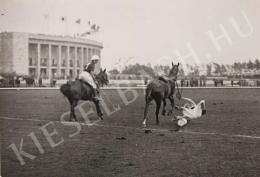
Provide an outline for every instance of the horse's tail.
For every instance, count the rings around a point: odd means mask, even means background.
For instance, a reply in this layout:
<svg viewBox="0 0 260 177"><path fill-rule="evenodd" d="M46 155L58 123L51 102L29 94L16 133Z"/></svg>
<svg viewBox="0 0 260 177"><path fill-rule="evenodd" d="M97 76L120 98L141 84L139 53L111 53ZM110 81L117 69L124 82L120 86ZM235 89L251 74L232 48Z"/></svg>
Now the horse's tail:
<svg viewBox="0 0 260 177"><path fill-rule="evenodd" d="M71 86L67 83L62 85L61 84L60 90L63 95L67 97L69 96L71 92L70 91Z"/></svg>

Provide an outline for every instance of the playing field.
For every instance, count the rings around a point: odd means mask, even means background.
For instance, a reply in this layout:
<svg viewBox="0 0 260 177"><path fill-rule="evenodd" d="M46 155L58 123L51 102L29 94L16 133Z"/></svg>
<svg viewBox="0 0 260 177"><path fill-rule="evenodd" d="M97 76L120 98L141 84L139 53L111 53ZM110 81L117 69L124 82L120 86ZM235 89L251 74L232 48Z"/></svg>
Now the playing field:
<svg viewBox="0 0 260 177"><path fill-rule="evenodd" d="M227 89L215 88L209 89L204 88L200 89L183 89L183 95L198 101L202 99L206 100L207 115L200 119L194 120L180 131L176 131L176 126L169 116L164 117L160 115L160 126L155 125L155 103L150 106L148 125L151 131L145 132L141 127L144 105L144 97L143 90L129 90L128 92L115 90L102 90L104 100L103 111L105 115L103 121L99 121L96 116L94 107L90 104L81 104L77 110L77 115L81 124L60 122L62 116L68 121L69 104L63 95L57 90L0 90L1 169L3 177L15 176L26 177L82 177L88 176L92 177L127 176L131 177L144 176L151 177L166 176L170 177L175 176L213 176L217 177L230 176L239 177L260 176L260 89ZM20 160L16 154L20 152ZM175 104L181 104L177 99Z"/></svg>

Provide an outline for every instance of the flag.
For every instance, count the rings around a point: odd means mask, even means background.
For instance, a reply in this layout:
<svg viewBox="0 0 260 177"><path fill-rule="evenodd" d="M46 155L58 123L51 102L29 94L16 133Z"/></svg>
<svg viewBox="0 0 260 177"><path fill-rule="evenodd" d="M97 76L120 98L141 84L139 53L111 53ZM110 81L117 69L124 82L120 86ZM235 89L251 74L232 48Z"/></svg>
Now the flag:
<svg viewBox="0 0 260 177"><path fill-rule="evenodd" d="M91 28L94 32L96 29L96 24L93 24L91 27Z"/></svg>
<svg viewBox="0 0 260 177"><path fill-rule="evenodd" d="M95 31L98 32L100 28L100 26L97 26Z"/></svg>
<svg viewBox="0 0 260 177"><path fill-rule="evenodd" d="M67 18L63 16L62 18L61 16L61 21L63 22L67 21Z"/></svg>
<svg viewBox="0 0 260 177"><path fill-rule="evenodd" d="M81 19L79 19L75 21L75 23L80 24L81 23Z"/></svg>

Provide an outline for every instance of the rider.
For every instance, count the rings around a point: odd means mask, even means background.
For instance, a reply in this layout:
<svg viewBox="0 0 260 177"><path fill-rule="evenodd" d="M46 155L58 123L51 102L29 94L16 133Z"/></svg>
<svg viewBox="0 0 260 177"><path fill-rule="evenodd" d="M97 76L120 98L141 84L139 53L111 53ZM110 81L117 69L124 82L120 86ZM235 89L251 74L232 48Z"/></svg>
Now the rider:
<svg viewBox="0 0 260 177"><path fill-rule="evenodd" d="M200 117L205 114L206 114L205 100L202 100L197 104L191 99L183 97L181 98L183 99L189 102L189 103L184 104L184 106L180 107L179 106L175 106L176 109L181 110L183 115L181 116L176 116L177 120L184 119L182 118L190 120L192 119L196 119Z"/></svg>
<svg viewBox="0 0 260 177"><path fill-rule="evenodd" d="M98 101L99 99L100 101L98 86L97 82L96 82L94 74L95 66L99 61L100 59L98 55L93 55L91 58L91 59L90 63L89 63L85 65L83 70L79 75L79 80L81 80L91 85L94 91L94 97L93 99Z"/></svg>

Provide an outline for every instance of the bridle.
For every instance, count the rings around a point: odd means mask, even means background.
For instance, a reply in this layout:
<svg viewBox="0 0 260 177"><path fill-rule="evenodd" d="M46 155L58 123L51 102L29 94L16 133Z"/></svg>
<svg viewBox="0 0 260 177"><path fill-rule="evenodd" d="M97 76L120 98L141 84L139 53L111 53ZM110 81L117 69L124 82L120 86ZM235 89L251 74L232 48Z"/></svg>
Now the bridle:
<svg viewBox="0 0 260 177"><path fill-rule="evenodd" d="M180 92L179 86L177 80L177 76L178 72L177 71L176 78L175 80L174 78L174 82L176 85L178 93L180 96L179 100L180 98L181 100L183 90L183 86L181 89L181 90Z"/></svg>
<svg viewBox="0 0 260 177"><path fill-rule="evenodd" d="M183 86L181 89L181 93L180 91L178 83L176 78L176 80L175 81L177 90L179 95L180 95L180 96L179 100L182 96L183 90Z"/></svg>
<svg viewBox="0 0 260 177"><path fill-rule="evenodd" d="M178 99L181 99L183 90L183 86L181 89L181 92L177 81L177 77L178 73L177 71L175 82L177 90L177 91L180 96Z"/></svg>
<svg viewBox="0 0 260 177"><path fill-rule="evenodd" d="M100 74L98 74L96 75L96 79L97 81L99 86L102 86L107 84L106 78L105 80Z"/></svg>

